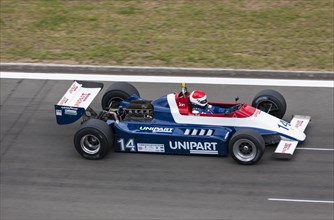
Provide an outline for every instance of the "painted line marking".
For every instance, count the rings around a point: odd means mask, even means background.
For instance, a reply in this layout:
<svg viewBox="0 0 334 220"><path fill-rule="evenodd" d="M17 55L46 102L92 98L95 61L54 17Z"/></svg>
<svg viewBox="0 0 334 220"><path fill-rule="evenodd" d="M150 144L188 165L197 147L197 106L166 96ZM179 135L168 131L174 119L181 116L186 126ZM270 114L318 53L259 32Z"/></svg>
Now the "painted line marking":
<svg viewBox="0 0 334 220"><path fill-rule="evenodd" d="M258 69L260 70L252 69L235 69L229 68L231 69L225 68L206 68L184 67L167 67L161 66L163 67L145 66L114 66L106 65L108 66L86 65L64 64L56 64L46 63L48 64L40 63L1 63L2 66L12 66L35 67L47 67L70 68L83 68L108 69L106 68L115 69L119 69L123 70L124 69L129 70L127 69L134 70L138 69L145 70L176 70L199 71L231 71L235 72L239 71L246 72L264 72L262 73L271 72L275 72L279 73L283 72L283 73L287 72L292 73L307 73L316 74L318 73L333 74L333 72L327 71L308 71L288 70Z"/></svg>
<svg viewBox="0 0 334 220"><path fill-rule="evenodd" d="M318 200L308 200L292 199L285 199L281 198L283 199L277 198L268 198L269 201L275 201L290 202L294 202L309 203L321 203L334 204L334 201Z"/></svg>
<svg viewBox="0 0 334 220"><path fill-rule="evenodd" d="M181 83L183 82L201 84L211 84L234 85L244 85L267 86L301 87L313 87L334 88L334 81L324 80L290 80L268 79L240 78L201 77L177 77L161 76L157 76L115 75L89 74L71 74L39 73L11 72L0 72L0 78L23 79L57 80L76 80L99 81L111 81L115 82L119 81L132 82L141 82L164 83Z"/></svg>
<svg viewBox="0 0 334 220"><path fill-rule="evenodd" d="M295 148L298 150L304 150L319 151L334 151L334 149L326 148Z"/></svg>

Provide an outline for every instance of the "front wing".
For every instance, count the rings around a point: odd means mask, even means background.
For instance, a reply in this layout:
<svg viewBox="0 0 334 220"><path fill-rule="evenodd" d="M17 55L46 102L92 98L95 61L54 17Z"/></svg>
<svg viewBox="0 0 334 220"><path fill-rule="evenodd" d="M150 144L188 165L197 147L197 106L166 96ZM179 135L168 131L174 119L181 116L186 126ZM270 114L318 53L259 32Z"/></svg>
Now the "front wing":
<svg viewBox="0 0 334 220"><path fill-rule="evenodd" d="M282 139L279 143L274 153L274 157L280 159L291 159L296 148L299 142L294 140L283 138ZM307 126L311 119L311 116L295 115L291 121L290 124L292 128L292 129L296 129L302 132L306 129Z"/></svg>

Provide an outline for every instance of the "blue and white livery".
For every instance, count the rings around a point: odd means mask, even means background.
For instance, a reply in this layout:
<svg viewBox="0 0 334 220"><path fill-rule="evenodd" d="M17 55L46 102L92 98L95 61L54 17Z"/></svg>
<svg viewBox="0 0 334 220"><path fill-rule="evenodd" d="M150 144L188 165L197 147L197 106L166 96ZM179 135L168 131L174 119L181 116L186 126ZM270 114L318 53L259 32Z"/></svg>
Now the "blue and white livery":
<svg viewBox="0 0 334 220"><path fill-rule="evenodd" d="M299 142L303 142L306 137L304 131L310 120L310 116L294 116L290 123L281 119L285 112L286 104L282 95L273 90L266 90L259 93L255 98L252 105L241 103L215 103L209 102L210 105L230 109L228 113L209 114L205 113L193 114L189 100L189 95L184 84L181 92L171 93L151 101L145 100L141 98L138 91L131 85L127 83L116 83L110 86L103 96L101 104L103 110L97 113L89 107L94 98L103 87L101 83L75 82L55 106L56 119L59 124L69 124L83 117L83 122L76 133L74 139L75 147L79 154L88 159L100 159L107 155L109 149L114 148L115 151L126 152L195 155L213 155L226 156L230 154L234 160L241 164L255 164L261 159L266 145L278 144L274 155L280 158L291 158Z"/></svg>

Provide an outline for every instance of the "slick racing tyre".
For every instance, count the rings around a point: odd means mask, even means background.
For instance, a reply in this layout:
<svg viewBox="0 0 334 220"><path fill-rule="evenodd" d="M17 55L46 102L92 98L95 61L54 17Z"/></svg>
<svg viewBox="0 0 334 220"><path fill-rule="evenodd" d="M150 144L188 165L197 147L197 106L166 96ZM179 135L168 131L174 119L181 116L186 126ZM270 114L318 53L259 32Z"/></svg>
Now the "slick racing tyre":
<svg viewBox="0 0 334 220"><path fill-rule="evenodd" d="M229 151L233 159L240 164L247 165L251 165L256 163L260 160L263 155L265 148L265 142L262 136L256 132L252 130L241 130L236 132L232 137L229 143Z"/></svg>
<svg viewBox="0 0 334 220"><path fill-rule="evenodd" d="M276 117L281 119L284 115L287 107L286 102L283 96L278 92L274 90L268 89L260 92L255 96L252 102L252 106Z"/></svg>
<svg viewBox="0 0 334 220"><path fill-rule="evenodd" d="M74 142L75 148L79 154L83 157L87 159L96 160L101 159L106 156L109 150L113 144L113 134L112 130L108 124L103 121L96 119L90 119L81 125L77 131L74 137Z"/></svg>
<svg viewBox="0 0 334 220"><path fill-rule="evenodd" d="M119 104L124 100L134 94L138 96L140 96L138 91L135 87L128 83L124 82L116 82L109 87L105 93L102 98L101 104L103 109L106 110L110 108L118 108Z"/></svg>

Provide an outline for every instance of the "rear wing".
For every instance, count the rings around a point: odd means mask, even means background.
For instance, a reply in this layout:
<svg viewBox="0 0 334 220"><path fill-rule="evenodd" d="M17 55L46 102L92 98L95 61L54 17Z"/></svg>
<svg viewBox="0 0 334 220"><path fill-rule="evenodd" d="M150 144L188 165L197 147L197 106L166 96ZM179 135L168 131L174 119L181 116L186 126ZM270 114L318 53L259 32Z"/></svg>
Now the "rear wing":
<svg viewBox="0 0 334 220"><path fill-rule="evenodd" d="M91 103L97 95L103 88L103 84L101 83L81 81L74 81L73 83L64 95L55 106L55 111L56 119L58 124L69 124L74 122L81 118L81 117L85 112Z"/></svg>
<svg viewBox="0 0 334 220"><path fill-rule="evenodd" d="M297 147L298 141L286 139L282 139L279 143L274 153L274 157L280 159L291 159L295 150ZM290 123L292 128L304 132L308 124L311 120L311 116L295 115L291 121Z"/></svg>

